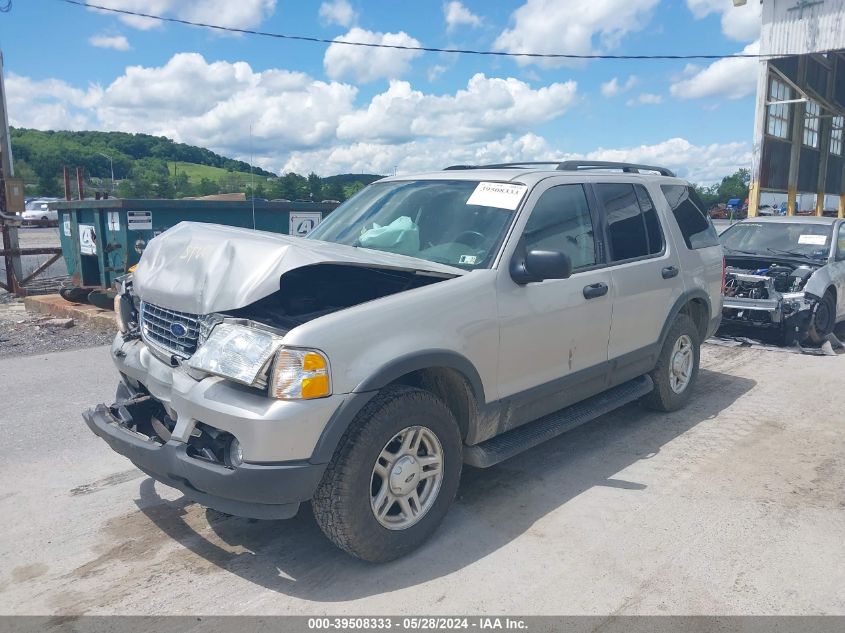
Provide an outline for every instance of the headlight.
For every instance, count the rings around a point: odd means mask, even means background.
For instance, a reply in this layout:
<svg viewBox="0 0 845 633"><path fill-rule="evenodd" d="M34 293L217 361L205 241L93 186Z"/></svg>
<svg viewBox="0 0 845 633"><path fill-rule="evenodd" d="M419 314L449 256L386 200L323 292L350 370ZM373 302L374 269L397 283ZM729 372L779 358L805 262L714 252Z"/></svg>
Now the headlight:
<svg viewBox="0 0 845 633"><path fill-rule="evenodd" d="M331 395L331 389L328 362L327 358L320 352L316 350L283 348L278 352L274 365L269 390L270 396L281 399L310 399L323 397Z"/></svg>
<svg viewBox="0 0 845 633"><path fill-rule="evenodd" d="M117 292L114 299L114 310L116 323L118 328L121 333L125 334L134 328L137 319L131 297L128 290L131 286L131 274L116 280Z"/></svg>
<svg viewBox="0 0 845 633"><path fill-rule="evenodd" d="M228 378L247 385L254 385L273 354L281 343L281 337L270 332L231 323L219 323L212 331L207 340L187 362L188 366L198 370Z"/></svg>

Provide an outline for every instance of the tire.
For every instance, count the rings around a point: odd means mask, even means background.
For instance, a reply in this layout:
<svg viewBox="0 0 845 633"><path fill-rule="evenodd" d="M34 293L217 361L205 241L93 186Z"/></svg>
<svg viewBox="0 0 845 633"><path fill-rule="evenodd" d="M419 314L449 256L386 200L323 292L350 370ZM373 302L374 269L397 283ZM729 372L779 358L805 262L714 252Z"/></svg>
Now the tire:
<svg viewBox="0 0 845 633"><path fill-rule="evenodd" d="M666 337L655 367L649 374L654 382L654 390L642 399L644 406L657 411L670 412L682 408L688 401L698 376L700 359L700 334L693 320L687 314L678 314ZM673 360L679 351L680 341L688 344L691 357L691 365L688 372L688 377L680 390L678 390L678 378L673 369Z"/></svg>
<svg viewBox="0 0 845 633"><path fill-rule="evenodd" d="M808 327L806 340L818 345L823 343L829 334L833 332L835 326L836 310L836 303L833 292L828 290L820 302L816 305L810 318L810 322Z"/></svg>
<svg viewBox="0 0 845 633"><path fill-rule="evenodd" d="M323 533L342 550L360 559L371 562L386 562L403 556L416 549L434 533L447 512L457 492L462 466L462 441L457 423L452 413L442 401L430 392L405 386L391 386L384 389L361 410L340 441L311 502L315 518ZM414 460L418 458L432 460L440 449L440 478L425 471ZM407 429L416 429L417 450L411 449L410 463L402 455ZM406 507L422 510L411 522L405 517L410 516L400 504L400 496L405 499ZM393 496L397 486L409 486L408 492ZM392 473L391 478L383 477L375 470L378 462L384 475ZM376 504L383 508L381 520L376 517ZM389 492L383 503L379 494ZM416 503L408 499L417 494Z"/></svg>

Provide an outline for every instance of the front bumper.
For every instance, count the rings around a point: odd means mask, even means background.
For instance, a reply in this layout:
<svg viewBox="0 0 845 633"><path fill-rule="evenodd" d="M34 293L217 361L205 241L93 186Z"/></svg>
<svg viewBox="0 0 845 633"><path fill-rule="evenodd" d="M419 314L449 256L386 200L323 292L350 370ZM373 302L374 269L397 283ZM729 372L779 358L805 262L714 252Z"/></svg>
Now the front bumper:
<svg viewBox="0 0 845 633"><path fill-rule="evenodd" d="M136 339L125 342L119 333L112 344L111 355L116 367L129 385L134 388L138 384L163 405L172 419L178 422L173 436L186 442L197 423L201 422L234 435L242 447L244 461L252 463L271 463L310 460L327 423L347 397L342 394L311 400L275 400L264 394L220 377L211 376L198 380L180 367L173 367L154 356L143 342Z"/></svg>
<svg viewBox="0 0 845 633"><path fill-rule="evenodd" d="M143 342L137 339L125 341L119 333L112 344L111 355L122 377L115 404L110 407L102 404L82 414L90 429L118 453L127 457L146 474L203 504L230 514L255 518L286 518L294 515L300 503L311 499L324 472L328 459L320 448L325 441L324 431L348 398L342 394L308 401L288 401L274 400L259 392L212 375L198 380L180 367L173 367L154 356ZM231 435L240 443L244 462L234 465L199 457L196 450L198 436L204 437L209 427L216 433ZM163 435L151 427L151 419L170 419L171 429Z"/></svg>
<svg viewBox="0 0 845 633"><path fill-rule="evenodd" d="M127 457L141 470L154 479L179 490L188 497L202 504L228 514L259 519L285 519L295 515L301 502L312 497L326 466L307 463L268 465L245 464L232 468L203 461L187 455L187 444L171 440L163 444L132 431L104 404L82 413L88 427L115 451Z"/></svg>
<svg viewBox="0 0 845 633"><path fill-rule="evenodd" d="M812 316L813 302L802 294L794 296L783 296L773 299L754 299L731 297L725 297L723 303L722 325L746 326L781 331L792 336L797 340L802 338L806 333Z"/></svg>

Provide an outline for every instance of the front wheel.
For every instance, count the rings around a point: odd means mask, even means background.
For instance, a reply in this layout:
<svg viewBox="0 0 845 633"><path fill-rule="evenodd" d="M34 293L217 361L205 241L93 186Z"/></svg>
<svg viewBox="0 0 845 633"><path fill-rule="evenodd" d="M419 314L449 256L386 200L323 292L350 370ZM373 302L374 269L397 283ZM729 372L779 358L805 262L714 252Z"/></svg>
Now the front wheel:
<svg viewBox="0 0 845 633"><path fill-rule="evenodd" d="M835 298L832 292L828 291L821 300L814 307L807 332L807 340L814 344L819 345L823 343L830 334L834 331L836 316L836 303Z"/></svg>
<svg viewBox="0 0 845 633"><path fill-rule="evenodd" d="M384 562L398 558L416 549L434 532L444 517L456 494L462 465L461 438L455 418L443 401L427 391L404 386L391 386L384 390L362 409L340 442L312 501L315 518L324 534L344 551L369 562Z"/></svg>
<svg viewBox="0 0 845 633"><path fill-rule="evenodd" d="M643 404L652 409L665 412L674 411L684 406L690 398L691 392L698 375L700 358L700 336L694 321L687 314L679 314L670 328L660 353L657 364L650 374L654 384L654 390L642 399Z"/></svg>

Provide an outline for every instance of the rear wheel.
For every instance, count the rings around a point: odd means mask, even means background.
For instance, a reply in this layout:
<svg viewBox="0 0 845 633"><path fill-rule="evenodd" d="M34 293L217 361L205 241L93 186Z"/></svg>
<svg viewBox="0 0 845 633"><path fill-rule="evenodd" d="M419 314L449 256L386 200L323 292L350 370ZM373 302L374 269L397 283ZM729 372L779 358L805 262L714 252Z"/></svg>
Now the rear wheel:
<svg viewBox="0 0 845 633"><path fill-rule="evenodd" d="M429 392L405 386L391 386L382 391L358 415L343 438L325 473L312 502L315 517L324 534L340 548L356 557L372 562L384 562L403 556L420 546L437 529L456 494L462 465L460 432L452 413L441 400Z"/></svg>
<svg viewBox="0 0 845 633"><path fill-rule="evenodd" d="M687 314L679 314L670 328L660 353L657 364L650 374L654 384L654 390L642 399L643 404L652 409L666 412L676 410L684 406L689 399L698 374L700 358L700 336L694 321Z"/></svg>
<svg viewBox="0 0 845 633"><path fill-rule="evenodd" d="M835 325L836 311L836 303L834 295L832 291L828 290L825 294L821 301L817 303L813 310L807 332L807 340L815 344L820 344L824 342L828 335L832 333Z"/></svg>

